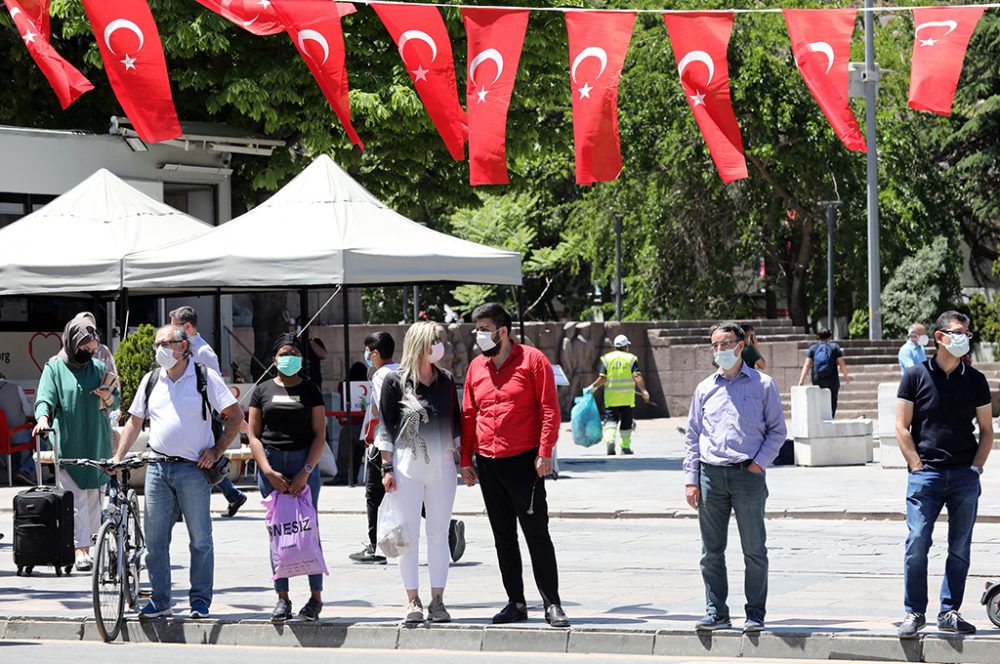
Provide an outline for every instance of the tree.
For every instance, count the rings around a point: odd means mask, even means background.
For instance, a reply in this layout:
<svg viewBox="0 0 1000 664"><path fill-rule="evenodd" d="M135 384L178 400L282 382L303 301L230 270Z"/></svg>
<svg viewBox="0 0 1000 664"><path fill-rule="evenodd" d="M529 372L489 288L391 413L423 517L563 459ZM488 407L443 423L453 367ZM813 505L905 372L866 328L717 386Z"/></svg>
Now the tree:
<svg viewBox="0 0 1000 664"><path fill-rule="evenodd" d="M929 244L901 262L886 286L882 294L883 332L888 337L905 337L908 326L915 322L931 323L940 312L955 308L959 301L961 265L961 254L957 248L957 243L939 235Z"/></svg>

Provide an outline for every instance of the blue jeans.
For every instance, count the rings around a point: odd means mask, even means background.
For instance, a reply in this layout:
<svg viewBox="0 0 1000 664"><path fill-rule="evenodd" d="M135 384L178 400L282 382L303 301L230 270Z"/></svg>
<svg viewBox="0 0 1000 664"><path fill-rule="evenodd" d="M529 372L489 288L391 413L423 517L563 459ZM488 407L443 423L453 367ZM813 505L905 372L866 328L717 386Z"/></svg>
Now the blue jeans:
<svg viewBox="0 0 1000 664"><path fill-rule="evenodd" d="M152 591L152 602L157 609L164 609L171 606L170 542L179 507L189 534L191 566L189 571L190 585L189 599L192 606L199 601L210 607L212 600L214 576L214 550L210 506L211 487L202 470L193 463L181 462L164 462L147 466L145 485L145 531L147 550L147 565Z"/></svg>
<svg viewBox="0 0 1000 664"><path fill-rule="evenodd" d="M729 618L727 573L725 559L730 513L735 512L745 564L744 584L747 603L745 607L747 617L763 621L768 589L768 558L766 544L765 505L768 494L764 475L752 472L741 466L713 466L702 463L700 476L701 504L698 511L699 523L703 544L701 570L706 592L706 613L716 615L720 618Z"/></svg>
<svg viewBox="0 0 1000 664"><path fill-rule="evenodd" d="M229 503L234 503L245 494L236 487L228 476L223 478L221 482L217 485L219 489Z"/></svg>
<svg viewBox="0 0 1000 664"><path fill-rule="evenodd" d="M943 507L948 506L948 551L940 597L940 610L942 614L952 610L959 610L963 599L970 562L970 555L973 527L977 517L978 502L981 491L979 475L967 467L938 470L925 469L909 474L906 500L908 534L904 558L904 605L907 612L925 614L928 602L928 586L927 577L928 557L935 522Z"/></svg>
<svg viewBox="0 0 1000 664"><path fill-rule="evenodd" d="M291 481L305 466L309 450L283 451L271 448L265 448L265 454L272 469L282 474ZM310 474L307 484L310 491L313 504L318 510L318 499L321 483L320 473L317 468ZM266 498L275 490L262 472L258 469L257 477L258 485L262 498ZM323 574L309 574L308 578L310 590L314 592L323 591ZM287 593L289 589L289 578L280 578L273 581L275 591L279 593ZM273 573L274 569L272 560L271 568Z"/></svg>

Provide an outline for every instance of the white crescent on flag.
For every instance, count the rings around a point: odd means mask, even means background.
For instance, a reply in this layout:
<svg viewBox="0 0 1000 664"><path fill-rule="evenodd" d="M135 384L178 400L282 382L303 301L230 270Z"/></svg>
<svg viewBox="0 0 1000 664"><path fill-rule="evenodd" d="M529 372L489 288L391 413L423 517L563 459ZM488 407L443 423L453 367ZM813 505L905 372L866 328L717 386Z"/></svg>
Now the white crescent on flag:
<svg viewBox="0 0 1000 664"><path fill-rule="evenodd" d="M22 13L22 12L21 8L14 6L10 11L10 17L15 18L18 14Z"/></svg>
<svg viewBox="0 0 1000 664"><path fill-rule="evenodd" d="M140 28L133 22L126 19L119 18L110 22L105 29L104 34L104 40L107 47L110 52L117 55L110 43L110 39L115 32L120 29L126 29L134 33L137 37L139 41L139 45L137 51L141 51L144 44L144 35Z"/></svg>
<svg viewBox="0 0 1000 664"><path fill-rule="evenodd" d="M820 41L818 42L807 43L805 48L813 52L818 52L824 54L828 60L828 64L826 69L826 73L830 73L835 60L835 55L832 46L826 42Z"/></svg>
<svg viewBox="0 0 1000 664"><path fill-rule="evenodd" d="M314 41L322 47L324 52L324 57L320 65L325 64L329 56L329 45L325 37L319 31L308 29L299 32L298 37L298 44L300 48L304 53L309 53L306 49L305 42L308 40Z"/></svg>
<svg viewBox="0 0 1000 664"><path fill-rule="evenodd" d="M476 55L469 64L469 80L474 86L477 85L475 78L475 73L479 65L488 60L494 61L497 67L497 72L495 77L493 83L497 82L502 74L504 66L503 58L500 52L495 49L490 48L483 51Z"/></svg>
<svg viewBox="0 0 1000 664"><path fill-rule="evenodd" d="M956 21L952 20L946 20L944 21L931 21L920 24L915 27L915 36L919 35L920 31L923 29L933 27L945 27L949 29L942 36L946 36L957 29L958 25Z"/></svg>
<svg viewBox="0 0 1000 664"><path fill-rule="evenodd" d="M688 53L683 57L678 65L678 73L682 77L687 66L694 62L700 62L706 65L708 69L709 77L706 86L711 84L714 77L714 61L708 53L700 50L696 50Z"/></svg>
<svg viewBox="0 0 1000 664"><path fill-rule="evenodd" d="M574 83L577 83L576 73L578 66L585 60L590 57L597 58L600 62L600 70L595 79L599 79L603 74L606 68L608 59L606 51L602 48L594 46L590 46L582 50L576 57L573 62L571 69L571 77Z"/></svg>
<svg viewBox="0 0 1000 664"><path fill-rule="evenodd" d="M435 62L437 55L437 45L433 38L425 32L418 30L408 30L401 34L398 46L398 50L401 57L405 63L404 47L410 40L415 39L425 42L432 49L432 56L431 63Z"/></svg>

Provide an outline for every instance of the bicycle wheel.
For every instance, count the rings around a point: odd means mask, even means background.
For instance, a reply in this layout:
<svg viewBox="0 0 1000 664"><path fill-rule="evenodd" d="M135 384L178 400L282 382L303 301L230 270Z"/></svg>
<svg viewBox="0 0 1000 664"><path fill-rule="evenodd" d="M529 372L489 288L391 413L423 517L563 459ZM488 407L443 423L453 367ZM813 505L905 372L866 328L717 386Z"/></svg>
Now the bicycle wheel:
<svg viewBox="0 0 1000 664"><path fill-rule="evenodd" d="M116 638L120 630L123 618L125 591L116 525L113 520L108 520L102 525L97 538L97 546L93 570L93 604L98 631L105 642L110 642Z"/></svg>
<svg viewBox="0 0 1000 664"><path fill-rule="evenodd" d="M135 608L138 601L139 593L141 565L141 558L144 547L143 534L141 528L137 499L134 494L130 494L126 513L125 536L123 544L125 551L124 557L125 587L125 600L130 608Z"/></svg>

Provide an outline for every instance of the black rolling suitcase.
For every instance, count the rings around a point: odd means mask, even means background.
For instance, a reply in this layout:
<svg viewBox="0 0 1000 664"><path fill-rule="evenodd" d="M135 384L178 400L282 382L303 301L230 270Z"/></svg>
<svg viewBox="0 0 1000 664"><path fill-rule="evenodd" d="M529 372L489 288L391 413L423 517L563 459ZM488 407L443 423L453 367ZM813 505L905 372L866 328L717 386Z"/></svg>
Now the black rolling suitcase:
<svg viewBox="0 0 1000 664"><path fill-rule="evenodd" d="M18 576L30 575L36 566L54 566L57 576L70 573L75 562L74 519L74 503L72 493L57 487L36 486L16 494L13 501L14 521L13 556ZM35 465L40 478L40 461ZM36 451L41 449L36 438Z"/></svg>

